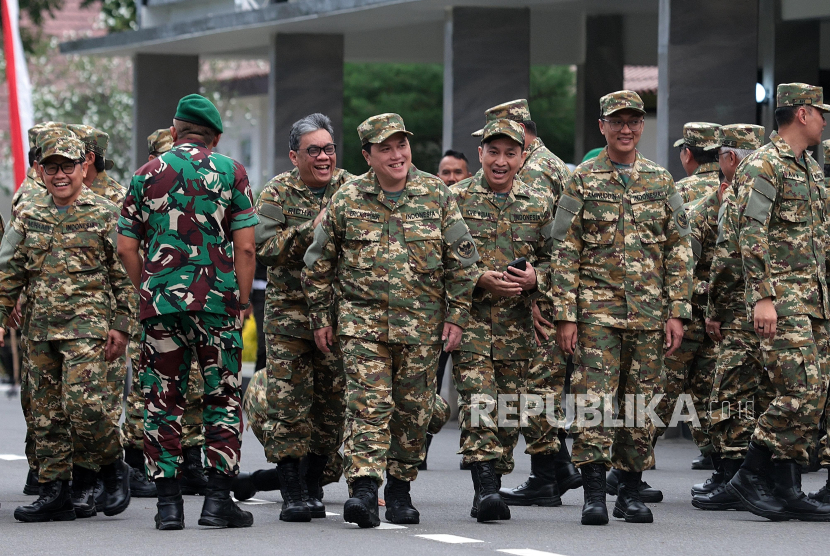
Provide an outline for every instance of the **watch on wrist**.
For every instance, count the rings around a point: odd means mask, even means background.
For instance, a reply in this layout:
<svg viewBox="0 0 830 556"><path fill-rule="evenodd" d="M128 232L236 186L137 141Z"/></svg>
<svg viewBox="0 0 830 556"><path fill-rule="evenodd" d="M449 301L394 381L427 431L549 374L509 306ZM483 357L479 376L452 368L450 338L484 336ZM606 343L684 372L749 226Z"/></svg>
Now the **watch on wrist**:
<svg viewBox="0 0 830 556"><path fill-rule="evenodd" d="M251 301L249 300L248 302L244 304L240 304L239 309L241 310L239 311L244 311L251 307Z"/></svg>

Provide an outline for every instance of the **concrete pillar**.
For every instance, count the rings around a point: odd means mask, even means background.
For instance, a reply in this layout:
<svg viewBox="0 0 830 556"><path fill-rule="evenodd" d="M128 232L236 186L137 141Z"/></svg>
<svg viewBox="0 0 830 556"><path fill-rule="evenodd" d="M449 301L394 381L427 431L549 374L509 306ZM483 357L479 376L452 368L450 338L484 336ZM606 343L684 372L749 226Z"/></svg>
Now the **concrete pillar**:
<svg viewBox="0 0 830 556"><path fill-rule="evenodd" d="M606 142L598 127L599 109L599 99L607 93L623 89L624 44L623 29L623 18L619 15L604 15L586 17L586 38L585 61L577 67L577 84L574 162L580 161L586 152L594 148L604 146Z"/></svg>
<svg viewBox="0 0 830 556"><path fill-rule="evenodd" d="M134 99L133 114L134 129L132 145L133 168L137 169L147 161L147 136L158 129L171 126L179 100L188 94L199 93L199 56L189 56L145 54L135 54L133 61L133 76Z"/></svg>
<svg viewBox="0 0 830 556"><path fill-rule="evenodd" d="M332 120L334 131L334 140L339 149L343 149L343 84L344 38L339 34L277 34L272 38L271 65L269 80L269 128L272 134L269 142L271 176L294 168L288 156L288 137L292 124L306 115L317 112L325 114Z"/></svg>
<svg viewBox="0 0 830 556"><path fill-rule="evenodd" d="M683 124L689 121L709 121L723 124L736 123L752 123L756 121L755 85L757 81L758 17L758 0L699 0L695 2L680 0L659 0L659 20L658 59L659 68L657 162L668 168L676 179L684 177L678 154L670 145L681 136Z"/></svg>
<svg viewBox="0 0 830 556"><path fill-rule="evenodd" d="M530 10L526 8L478 8L456 7L447 10L445 29L445 61L443 146L445 150L451 148L464 152L469 159L472 172L479 168L477 149L481 141L469 134L483 126L484 112L489 107L518 98L528 98L530 81Z"/></svg>

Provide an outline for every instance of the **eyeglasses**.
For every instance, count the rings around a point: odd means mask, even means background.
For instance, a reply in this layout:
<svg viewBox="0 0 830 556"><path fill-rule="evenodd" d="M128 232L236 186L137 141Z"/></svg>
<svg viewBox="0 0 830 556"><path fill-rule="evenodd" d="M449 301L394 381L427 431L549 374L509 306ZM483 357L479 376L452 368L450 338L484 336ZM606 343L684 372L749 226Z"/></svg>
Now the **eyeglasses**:
<svg viewBox="0 0 830 556"><path fill-rule="evenodd" d="M336 151L336 144L330 143L322 147L315 145L310 146L306 149L300 149L306 151L309 156L313 158L317 158L323 151L326 155L330 156L334 155Z"/></svg>
<svg viewBox="0 0 830 556"><path fill-rule="evenodd" d="M41 166L45 174L52 176L52 175L56 175L59 169L65 174L68 175L73 173L76 165L80 164L80 161L74 160L76 161L71 161L59 163L53 163L51 162L43 164Z"/></svg>
<svg viewBox="0 0 830 556"><path fill-rule="evenodd" d="M628 126L629 130L633 132L637 132L642 128L644 121L643 119L636 119L627 121L606 119L603 118L602 121L606 122L611 130L611 131L615 132L619 132L626 126Z"/></svg>

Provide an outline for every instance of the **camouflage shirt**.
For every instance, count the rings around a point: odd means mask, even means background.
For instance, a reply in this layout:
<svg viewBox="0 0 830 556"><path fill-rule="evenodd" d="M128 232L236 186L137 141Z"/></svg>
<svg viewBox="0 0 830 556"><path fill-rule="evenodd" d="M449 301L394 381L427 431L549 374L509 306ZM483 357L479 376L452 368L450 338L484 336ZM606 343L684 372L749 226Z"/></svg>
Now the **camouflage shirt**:
<svg viewBox="0 0 830 556"><path fill-rule="evenodd" d="M737 210L739 216L739 238L746 284L747 313L752 315L752 309L760 299L772 296L778 316L805 315L823 319L830 318L826 278L827 220L826 193L821 169L813 158L805 152L802 161L796 160L793 151L776 131L770 135L771 141L745 158L734 179L738 191Z"/></svg>
<svg viewBox="0 0 830 556"><path fill-rule="evenodd" d="M258 219L254 210L246 171L241 164L219 153L211 153L204 144L180 142L172 149L141 167L132 179L117 226L119 234L142 241L144 252L144 263L141 278L139 319L180 312L200 311L233 316L239 315L238 283L235 272L231 236L233 231L257 225Z"/></svg>
<svg viewBox="0 0 830 556"><path fill-rule="evenodd" d="M89 187L95 194L108 199L119 206L123 204L126 192L125 188L107 174L106 171L100 171L93 182Z"/></svg>
<svg viewBox="0 0 830 556"><path fill-rule="evenodd" d="M693 258L689 238L688 217L670 174L666 170L638 154L626 184L608 156L606 147L597 157L578 166L558 205L553 231L552 292L554 319L627 329L662 330L664 318L691 319L692 274Z"/></svg>
<svg viewBox="0 0 830 556"><path fill-rule="evenodd" d="M343 185L333 197L325 216L314 232L314 241L305 256L302 285L309 304L310 328L317 329L332 325L330 310L333 300L337 299L338 335L363 338L371 341L398 344L440 344L443 322L450 322L464 328L469 321L477 250L450 191L437 177L412 167L408 175L403 195L394 203L387 199L372 170Z"/></svg>
<svg viewBox="0 0 830 556"><path fill-rule="evenodd" d="M720 201L718 197L718 188L688 207L691 232L690 239L695 262L693 281L692 312L692 321L685 327L684 338L701 342L705 337L705 328L704 324L708 300L710 269L715 248L715 244L718 234L718 215L720 208Z"/></svg>
<svg viewBox="0 0 830 556"><path fill-rule="evenodd" d="M529 146L527 150L527 157L524 164L517 174L517 178L524 183L550 192L556 202L570 179L571 173L566 164L547 148L538 136Z"/></svg>
<svg viewBox="0 0 830 556"><path fill-rule="evenodd" d="M13 219L19 207L36 196L46 191L44 184L40 180L34 168L29 168L26 177L15 193L12 199L12 205L11 218Z"/></svg>
<svg viewBox="0 0 830 556"><path fill-rule="evenodd" d="M129 334L130 319L135 310L134 289L116 253L116 224L118 207L84 187L76 202L65 212L58 212L50 195L46 191L21 207L0 248L0 321L4 325L21 292L25 289L29 298L27 309L29 317L24 320L23 334L32 341L64 340L82 338L106 339L109 329L115 329Z"/></svg>
<svg viewBox="0 0 830 556"><path fill-rule="evenodd" d="M533 323L529 300L549 291L549 278L551 235L554 209L554 201L551 194L531 187L516 179L504 203L498 200L481 172L475 175L452 186L458 206L474 240L480 257L474 276L476 282L487 271L503 272L511 261L523 256L534 267L537 277L537 293L525 292L519 297L493 297L491 293L479 287L474 289L471 317L464 330L460 350L473 352L498 360L533 358Z"/></svg>
<svg viewBox="0 0 830 556"><path fill-rule="evenodd" d="M710 162L701 165L694 171L692 175L682 179L676 183L676 189L682 196L685 203L693 203L702 198L717 190L720 184L719 173L719 164L716 162Z"/></svg>
<svg viewBox="0 0 830 556"><path fill-rule="evenodd" d="M257 256L259 261L268 267L268 284L266 290L265 321L265 333L312 339L313 335L308 326L308 305L303 294L301 284L301 272L304 265L303 256L312 242L314 229L312 225L320 210L328 204L332 196L353 175L342 169L336 169L322 199L318 199L301 179L298 170L294 169L275 177L266 184L256 204L260 222L256 229Z"/></svg>

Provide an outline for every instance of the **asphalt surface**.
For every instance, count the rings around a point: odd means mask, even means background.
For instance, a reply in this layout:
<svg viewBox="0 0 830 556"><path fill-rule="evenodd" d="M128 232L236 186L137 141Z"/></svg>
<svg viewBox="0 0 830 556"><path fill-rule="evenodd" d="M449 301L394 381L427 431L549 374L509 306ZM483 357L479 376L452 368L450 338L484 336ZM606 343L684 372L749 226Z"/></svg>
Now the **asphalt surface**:
<svg viewBox="0 0 830 556"><path fill-rule="evenodd" d="M14 507L36 499L22 494L27 468L23 453L24 424L18 399L0 396L0 554L158 554L243 555L272 554L359 555L390 551L396 554L438 554L543 556L550 553L567 556L628 555L790 555L828 554L829 523L771 522L744 512L702 512L690 506L690 485L705 480L710 472L690 470L690 461L697 455L693 443L682 439L662 441L657 448L657 469L645 473L645 480L664 491L665 501L651 505L655 520L654 524L630 524L614 519L605 527L580 526L582 490L567 492L560 508L512 508L512 521L478 525L469 515L473 491L469 473L458 469L456 422L451 422L434 440L429 457L429 470L421 474L412 489L413 501L421 513L421 524L403 527L386 524L371 530L361 530L343 522L341 514L347 492L344 482L326 487L325 502L332 516L299 525L279 522L280 495L276 492L259 493L254 502L242 505L255 516L252 529L209 529L196 525L203 500L199 497L185 497L186 530L163 532L154 530L155 500L134 498L126 512L114 517L98 517L71 522L38 524L17 523L13 518ZM242 467L246 472L267 466L260 444L249 430L244 435ZM521 484L529 471L529 459L519 445L516 472L504 478L505 487ZM826 479L825 472L804 475L804 491L816 491ZM609 497L609 514L615 498ZM436 540L423 535L440 535Z"/></svg>

